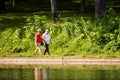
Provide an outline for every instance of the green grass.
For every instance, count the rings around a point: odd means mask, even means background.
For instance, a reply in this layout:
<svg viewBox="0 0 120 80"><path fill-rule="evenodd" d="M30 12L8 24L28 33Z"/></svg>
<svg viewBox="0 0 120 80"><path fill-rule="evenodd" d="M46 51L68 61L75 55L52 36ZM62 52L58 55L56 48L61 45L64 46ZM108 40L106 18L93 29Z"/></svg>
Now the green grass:
<svg viewBox="0 0 120 80"><path fill-rule="evenodd" d="M105 53L101 54L103 53L99 54L95 54L89 53L86 54L82 53L75 55L68 54L68 55L59 54L51 53L51 55L47 55L49 54L43 55L44 54L40 55L39 52L37 55L33 55L35 54L31 51L27 51L29 52L17 53L0 53L0 57L12 57L12 58L16 57L14 58L19 57L26 57L30 58L28 57L39 58L49 58L47 57L52 58L120 58L120 53L119 52L117 53L110 53L112 52L108 53Z"/></svg>

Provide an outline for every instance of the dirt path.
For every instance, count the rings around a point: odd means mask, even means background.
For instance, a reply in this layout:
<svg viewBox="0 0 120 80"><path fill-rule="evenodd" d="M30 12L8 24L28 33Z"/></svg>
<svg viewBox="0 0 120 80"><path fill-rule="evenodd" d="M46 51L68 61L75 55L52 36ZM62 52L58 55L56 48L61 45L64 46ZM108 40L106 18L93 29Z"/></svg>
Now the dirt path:
<svg viewBox="0 0 120 80"><path fill-rule="evenodd" d="M120 65L120 58L0 58L0 65L4 64L7 65L11 64L18 65Z"/></svg>

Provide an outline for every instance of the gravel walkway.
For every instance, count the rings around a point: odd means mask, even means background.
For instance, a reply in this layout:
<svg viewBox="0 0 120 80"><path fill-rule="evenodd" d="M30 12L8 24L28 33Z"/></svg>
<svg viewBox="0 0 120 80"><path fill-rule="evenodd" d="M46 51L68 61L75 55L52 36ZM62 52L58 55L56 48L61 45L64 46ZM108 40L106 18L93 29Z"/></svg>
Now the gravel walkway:
<svg viewBox="0 0 120 80"><path fill-rule="evenodd" d="M120 58L0 58L0 65L4 65L2 64L7 65L11 64L18 65L120 65Z"/></svg>

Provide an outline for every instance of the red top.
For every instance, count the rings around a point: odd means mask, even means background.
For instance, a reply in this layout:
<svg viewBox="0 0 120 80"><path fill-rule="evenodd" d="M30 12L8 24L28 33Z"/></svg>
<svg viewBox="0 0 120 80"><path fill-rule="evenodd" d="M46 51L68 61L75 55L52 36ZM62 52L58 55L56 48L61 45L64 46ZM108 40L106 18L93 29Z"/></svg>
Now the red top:
<svg viewBox="0 0 120 80"><path fill-rule="evenodd" d="M42 40L42 34L38 33L35 35L36 41L37 42L42 42L43 38Z"/></svg>

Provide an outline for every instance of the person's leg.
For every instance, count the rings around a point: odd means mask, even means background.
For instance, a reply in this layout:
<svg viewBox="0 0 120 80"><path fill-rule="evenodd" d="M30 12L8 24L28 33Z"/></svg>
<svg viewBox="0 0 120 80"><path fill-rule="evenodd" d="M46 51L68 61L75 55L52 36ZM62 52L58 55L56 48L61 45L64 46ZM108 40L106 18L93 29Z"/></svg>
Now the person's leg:
<svg viewBox="0 0 120 80"><path fill-rule="evenodd" d="M42 51L40 43L37 43L36 48L34 52L35 55L37 52L38 50L41 55L42 53Z"/></svg>
<svg viewBox="0 0 120 80"><path fill-rule="evenodd" d="M47 44L45 42L45 46L44 55L46 55L47 49Z"/></svg>
<svg viewBox="0 0 120 80"><path fill-rule="evenodd" d="M40 54L42 54L41 44L39 42L37 47Z"/></svg>
<svg viewBox="0 0 120 80"><path fill-rule="evenodd" d="M44 50L44 55L46 55L46 50Z"/></svg>
<svg viewBox="0 0 120 80"><path fill-rule="evenodd" d="M49 48L49 44L46 44L46 53L47 51L50 56Z"/></svg>
<svg viewBox="0 0 120 80"><path fill-rule="evenodd" d="M36 45L36 48L34 52L34 54L35 56L38 50Z"/></svg>
<svg viewBox="0 0 120 80"><path fill-rule="evenodd" d="M49 44L47 44L47 51L50 56L49 48Z"/></svg>
<svg viewBox="0 0 120 80"><path fill-rule="evenodd" d="M42 54L42 50L40 45L38 48L40 54Z"/></svg>

